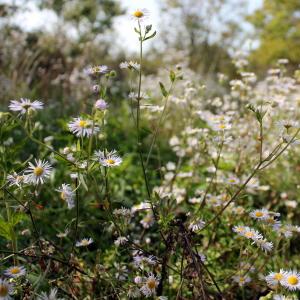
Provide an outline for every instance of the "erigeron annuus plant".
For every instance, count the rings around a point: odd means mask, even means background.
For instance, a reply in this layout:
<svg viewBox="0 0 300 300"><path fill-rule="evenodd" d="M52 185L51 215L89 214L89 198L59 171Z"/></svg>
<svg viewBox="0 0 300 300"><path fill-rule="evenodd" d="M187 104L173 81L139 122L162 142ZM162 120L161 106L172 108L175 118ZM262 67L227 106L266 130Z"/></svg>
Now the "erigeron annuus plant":
<svg viewBox="0 0 300 300"><path fill-rule="evenodd" d="M293 155L297 148L299 132L297 109L289 109L294 102L299 106L299 87L295 79L288 77L281 60L278 70L272 70L265 81L258 83L244 56L239 54L234 61L240 78L229 82L230 93L219 97L206 99L205 86L197 81L197 75L179 65L167 71L167 75L153 84L144 74L143 46L146 41L155 37L156 33L148 23L149 12L138 8L132 16L139 44L139 61L121 62L120 67L137 81L130 89L129 102L136 141L134 159L136 181L135 188L140 190L140 199L131 199L131 204L116 197L119 192L125 198L126 190L119 184L118 178L126 175L127 154L117 152L111 144L107 125L114 110L108 88L113 84L116 72L105 65L92 66L85 70L95 95L84 111L64 121L59 146L51 139L42 139L43 132L36 120L44 107L41 101L25 99L13 100L9 107L12 113L1 113L4 134L20 130L25 137L38 147L10 166L2 162L4 175L1 184L2 198L5 203L6 216L0 219L0 233L10 245L0 248L3 262L7 265L0 283L0 299L8 299L11 295L44 299L62 297L66 299L119 299L134 298L173 299L250 299L268 294L269 298L278 299L294 295L300 289L299 260L288 261L290 244L294 235L299 233L299 227L288 222L277 210L281 203L269 193L273 173L295 162ZM59 218L63 215L64 222L62 228L51 227L55 234L40 226L42 217L49 210ZM161 147L169 144L168 155L172 160L162 162ZM143 89L145 83L153 93L151 98ZM25 231L23 236L17 233L20 226ZM145 130L146 122L152 125Z"/></svg>

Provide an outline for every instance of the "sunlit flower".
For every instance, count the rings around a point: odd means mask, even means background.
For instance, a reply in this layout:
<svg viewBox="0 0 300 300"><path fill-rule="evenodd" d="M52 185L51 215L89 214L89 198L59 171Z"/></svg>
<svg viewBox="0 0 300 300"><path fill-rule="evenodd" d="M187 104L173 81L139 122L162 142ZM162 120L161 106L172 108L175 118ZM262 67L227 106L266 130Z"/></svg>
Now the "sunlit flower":
<svg viewBox="0 0 300 300"><path fill-rule="evenodd" d="M285 275L281 283L281 284L289 290L293 291L298 290L300 289L300 273L295 270L291 271L288 271Z"/></svg>
<svg viewBox="0 0 300 300"><path fill-rule="evenodd" d="M150 273L146 279L145 277L145 282L143 286L140 289L140 290L146 298L147 297L151 297L151 296L156 294L156 289L159 283L159 278L155 276L151 273Z"/></svg>
<svg viewBox="0 0 300 300"><path fill-rule="evenodd" d="M262 209L258 209L253 211L249 214L251 218L262 220L266 220L270 215L269 216L269 211L267 209L263 208Z"/></svg>
<svg viewBox="0 0 300 300"><path fill-rule="evenodd" d="M96 66L93 66L86 69L86 73L89 75L94 75L107 73L108 71L108 66L104 65L100 65Z"/></svg>
<svg viewBox="0 0 300 300"><path fill-rule="evenodd" d="M35 158L35 165L30 162L29 161L29 166L25 171L25 175L26 173L25 179L26 183L36 184L43 184L45 180L49 178L52 171L52 168L48 161L40 160L36 160Z"/></svg>
<svg viewBox="0 0 300 300"><path fill-rule="evenodd" d="M268 285L272 287L276 287L278 284L282 284L283 281L286 275L286 271L285 271L281 269L279 272L270 272L265 278L266 281Z"/></svg>
<svg viewBox="0 0 300 300"><path fill-rule="evenodd" d="M75 206L74 202L75 194L70 185L68 184L62 184L62 186L58 189L56 191L60 192L60 196L62 200L67 202L68 208L71 209Z"/></svg>
<svg viewBox="0 0 300 300"><path fill-rule="evenodd" d="M120 63L120 68L123 69L136 70L137 72L140 68L140 64L136 63L138 62L128 61L130 62L125 61L125 62Z"/></svg>
<svg viewBox="0 0 300 300"><path fill-rule="evenodd" d="M76 247L81 247L88 246L93 243L93 239L91 238L84 238L81 240L76 242Z"/></svg>
<svg viewBox="0 0 300 300"><path fill-rule="evenodd" d="M78 137L88 137L99 132L99 127L94 124L94 126L93 127L93 123L91 120L79 118L74 118L73 121L69 122L68 126L70 131Z"/></svg>
<svg viewBox="0 0 300 300"><path fill-rule="evenodd" d="M4 275L9 276L7 277L17 278L25 275L26 273L26 269L22 266L13 266L4 271Z"/></svg>
<svg viewBox="0 0 300 300"><path fill-rule="evenodd" d="M136 10L132 12L131 17L134 20L138 20L136 21L142 22L146 20L149 16L149 11L147 9L143 8L144 9L136 9Z"/></svg>
<svg viewBox="0 0 300 300"><path fill-rule="evenodd" d="M15 100L11 100L9 107L10 110L20 112L21 115L23 115L30 111L34 111L43 109L43 103L37 100L31 102L31 100L25 98L21 98L20 101Z"/></svg>
<svg viewBox="0 0 300 300"><path fill-rule="evenodd" d="M112 150L112 151L106 153L103 151L95 151L95 157L99 162L102 166L108 167L112 167L119 166L122 162L122 158L118 156L116 150Z"/></svg>
<svg viewBox="0 0 300 300"><path fill-rule="evenodd" d="M14 292L14 285L7 280L5 279L0 279L0 300L11 300L12 298L11 296Z"/></svg>

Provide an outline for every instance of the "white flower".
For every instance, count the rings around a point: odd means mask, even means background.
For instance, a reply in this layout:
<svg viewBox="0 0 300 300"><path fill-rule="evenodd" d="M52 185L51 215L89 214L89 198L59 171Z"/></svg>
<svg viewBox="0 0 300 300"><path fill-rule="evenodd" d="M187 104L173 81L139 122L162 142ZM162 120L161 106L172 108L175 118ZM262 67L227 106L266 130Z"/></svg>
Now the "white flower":
<svg viewBox="0 0 300 300"><path fill-rule="evenodd" d="M38 185L36 184L43 184L45 179L49 178L52 171L52 168L48 161L40 160L36 160L35 158L35 165L30 162L29 161L29 166L25 171L25 182Z"/></svg>
<svg viewBox="0 0 300 300"><path fill-rule="evenodd" d="M236 185L240 183L240 181L237 177L233 176L230 176L230 177L226 179L226 182L231 185Z"/></svg>
<svg viewBox="0 0 300 300"><path fill-rule="evenodd" d="M247 275L243 276L239 275L235 275L234 277L233 275L233 281L234 281L240 285L238 286L242 286L241 287L245 285L246 284L251 281L251 278L248 276Z"/></svg>
<svg viewBox="0 0 300 300"><path fill-rule="evenodd" d="M4 275L9 276L7 277L17 278L25 275L26 273L26 269L22 266L13 266L4 271ZM1 292L0 294L1 296Z"/></svg>
<svg viewBox="0 0 300 300"><path fill-rule="evenodd" d="M36 299L39 300L63 300L63 298L57 298L57 292L58 292L56 288L52 288L54 289L51 289L49 295L45 292L41 292L43 293Z"/></svg>
<svg viewBox="0 0 300 300"><path fill-rule="evenodd" d="M108 167L112 167L119 166L122 162L122 158L118 156L116 150L109 151L111 152L106 153L102 151L95 151L95 157L99 162L102 166Z"/></svg>
<svg viewBox="0 0 300 300"><path fill-rule="evenodd" d="M13 298L9 296L14 293L14 285L10 283L9 282L8 280L4 279L0 279L0 300L10 300Z"/></svg>
<svg viewBox="0 0 300 300"><path fill-rule="evenodd" d="M15 100L11 100L9 107L10 110L13 111L18 111L22 115L26 114L29 110L34 111L43 109L43 103L37 100L31 102L31 100L25 98L21 98L20 101Z"/></svg>
<svg viewBox="0 0 300 300"><path fill-rule="evenodd" d="M188 227L188 229L194 232L201 230L205 225L205 222L204 221L200 219L201 220L194 221L191 223L190 224Z"/></svg>
<svg viewBox="0 0 300 300"><path fill-rule="evenodd" d="M287 300L289 299L285 296L280 294L276 294L274 295L273 296L273 300Z"/></svg>
<svg viewBox="0 0 300 300"><path fill-rule="evenodd" d="M88 75L92 75L103 74L108 72L108 66L104 65L100 65L96 66L93 66L86 69L85 71Z"/></svg>
<svg viewBox="0 0 300 300"><path fill-rule="evenodd" d="M141 22L145 21L149 16L149 11L147 9L143 8L144 9L136 9L136 10L132 12L131 17L132 20L135 20Z"/></svg>
<svg viewBox="0 0 300 300"><path fill-rule="evenodd" d="M80 241L77 241L76 243L76 247L80 247L87 246L93 243L93 239L91 238L84 238Z"/></svg>
<svg viewBox="0 0 300 300"><path fill-rule="evenodd" d="M156 289L159 283L159 279L156 277L151 273L150 273L146 279L145 277L145 282L143 286L140 289L141 292L143 293L145 297L150 297L156 293Z"/></svg>
<svg viewBox="0 0 300 300"><path fill-rule="evenodd" d="M238 226L234 226L232 230L236 233L242 236L244 236L244 234L246 231L247 230L250 228L245 226L239 225Z"/></svg>
<svg viewBox="0 0 300 300"><path fill-rule="evenodd" d="M152 212L149 212L140 222L144 228L148 229L149 228L154 224L154 218Z"/></svg>
<svg viewBox="0 0 300 300"><path fill-rule="evenodd" d="M95 125L93 127L93 122L90 120L85 120L81 118L73 118L73 121L69 122L68 125L70 131L78 137L84 136L88 137L100 131L99 127Z"/></svg>
<svg viewBox="0 0 300 300"><path fill-rule="evenodd" d="M273 248L273 243L271 242L269 242L265 239L261 239L261 238L259 239L254 239L254 240L253 244L254 243L258 246L263 250L267 252L270 252Z"/></svg>
<svg viewBox="0 0 300 300"><path fill-rule="evenodd" d="M126 242L129 240L125 237L118 237L117 240L114 241L114 243L117 247L118 246L126 244Z"/></svg>
<svg viewBox="0 0 300 300"><path fill-rule="evenodd" d="M284 287L291 291L300 290L300 273L295 270L291 271L287 271L281 283Z"/></svg>
<svg viewBox="0 0 300 300"><path fill-rule="evenodd" d="M258 209L253 211L249 214L251 218L262 220L266 220L270 215L269 216L269 211L267 209L263 208L262 209Z"/></svg>
<svg viewBox="0 0 300 300"><path fill-rule="evenodd" d="M270 272L266 277L265 275L265 279L268 285L272 287L276 287L278 284L282 284L283 281L286 274L286 271L285 271L281 269L279 272Z"/></svg>
<svg viewBox="0 0 300 300"><path fill-rule="evenodd" d="M95 103L94 105L96 109L103 110L105 110L109 107L108 106L107 102L103 99L98 99Z"/></svg>
<svg viewBox="0 0 300 300"><path fill-rule="evenodd" d="M70 185L68 184L62 184L62 186L58 189L56 191L60 192L60 196L62 200L66 201L68 206L68 209L72 209L75 206L74 201L75 194Z"/></svg>
<svg viewBox="0 0 300 300"><path fill-rule="evenodd" d="M138 62L128 61L130 62L124 61L126 62L121 62L119 66L120 66L121 69L138 70L137 71L140 69L140 64L136 63Z"/></svg>
<svg viewBox="0 0 300 300"><path fill-rule="evenodd" d="M7 177L7 182L8 180L9 186L17 185L15 186L21 187L22 184L25 183L25 176L21 174L22 175L20 175L15 172L13 174L9 174Z"/></svg>

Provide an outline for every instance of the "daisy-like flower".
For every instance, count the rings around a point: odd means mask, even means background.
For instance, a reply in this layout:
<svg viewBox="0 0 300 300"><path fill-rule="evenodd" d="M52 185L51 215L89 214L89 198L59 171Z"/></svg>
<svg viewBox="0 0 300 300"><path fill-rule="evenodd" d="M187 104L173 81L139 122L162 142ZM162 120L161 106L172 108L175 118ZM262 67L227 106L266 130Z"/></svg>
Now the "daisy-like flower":
<svg viewBox="0 0 300 300"><path fill-rule="evenodd" d="M245 285L250 282L251 282L251 278L248 276L247 275L243 276L239 275L235 275L234 277L233 275L233 281L234 281L241 287Z"/></svg>
<svg viewBox="0 0 300 300"><path fill-rule="evenodd" d="M146 215L140 222L144 228L148 229L149 228L154 224L154 217L152 212L147 213Z"/></svg>
<svg viewBox="0 0 300 300"><path fill-rule="evenodd" d="M105 110L109 107L108 106L107 102L103 99L99 99L95 102L94 106L96 109L104 111Z"/></svg>
<svg viewBox="0 0 300 300"><path fill-rule="evenodd" d="M107 167L112 167L119 166L122 162L122 158L118 156L116 150L109 151L111 152L106 153L103 151L96 151L95 153L95 157L99 162L102 166Z"/></svg>
<svg viewBox="0 0 300 300"><path fill-rule="evenodd" d="M91 75L104 74L108 72L108 66L104 65L100 65L96 66L93 66L86 69L86 73L89 75Z"/></svg>
<svg viewBox="0 0 300 300"><path fill-rule="evenodd" d="M93 122L90 120L86 119L86 120L79 117L80 118L73 118L73 121L69 122L68 126L70 131L78 137L88 137L99 132L99 127L95 125L93 127Z"/></svg>
<svg viewBox="0 0 300 300"><path fill-rule="evenodd" d="M270 272L266 277L265 275L265 279L268 285L272 287L275 287L282 283L286 275L286 271L285 271L281 269L279 272Z"/></svg>
<svg viewBox="0 0 300 300"><path fill-rule="evenodd" d="M31 100L25 98L21 98L19 101L15 100L11 100L9 107L10 110L13 111L19 112L22 116L23 115L30 111L34 111L43 109L43 103L37 100L31 102Z"/></svg>
<svg viewBox="0 0 300 300"><path fill-rule="evenodd" d="M29 166L25 171L25 181L26 183L35 184L43 184L45 180L49 178L52 171L52 168L48 161L40 160L36 160L35 158L35 164L30 163L29 161Z"/></svg>
<svg viewBox="0 0 300 300"><path fill-rule="evenodd" d="M201 219L199 220L193 221L188 227L188 229L194 232L201 230L205 225L206 223Z"/></svg>
<svg viewBox="0 0 300 300"><path fill-rule="evenodd" d="M294 270L292 271L288 271L285 275L281 283L284 287L291 291L300 290L300 274L298 271Z"/></svg>
<svg viewBox="0 0 300 300"><path fill-rule="evenodd" d="M88 246L93 243L93 239L91 238L84 238L81 240L76 242L76 247L81 247Z"/></svg>
<svg viewBox="0 0 300 300"><path fill-rule="evenodd" d="M68 184L62 184L62 186L58 189L55 191L60 192L60 196L62 200L67 202L68 208L68 209L72 209L75 205L74 202L75 194L70 185Z"/></svg>
<svg viewBox="0 0 300 300"><path fill-rule="evenodd" d="M7 177L7 181L9 184L9 186L13 186L16 185L17 187L21 187L22 184L25 183L25 176L22 174L17 174L15 171L13 174L9 174Z"/></svg>
<svg viewBox="0 0 300 300"><path fill-rule="evenodd" d="M267 252L268 252L272 251L273 247L273 243L271 242L269 242L265 239L255 239L253 243L254 243L258 246L263 250Z"/></svg>
<svg viewBox="0 0 300 300"><path fill-rule="evenodd" d="M230 177L226 179L226 182L231 185L236 185L240 183L240 181L237 177L233 176L230 176Z"/></svg>
<svg viewBox="0 0 300 300"><path fill-rule="evenodd" d="M140 64L136 63L138 62L128 61L130 62L125 61L125 62L120 63L120 65L119 65L121 69L125 69L134 70L138 71L140 68Z"/></svg>
<svg viewBox="0 0 300 300"><path fill-rule="evenodd" d="M151 273L150 273L146 279L145 277L145 282L143 286L140 289L140 290L145 297L151 297L151 296L156 294L156 289L159 283L159 278L155 276Z"/></svg>
<svg viewBox="0 0 300 300"><path fill-rule="evenodd" d="M4 271L4 275L9 276L7 277L17 278L25 275L26 273L26 269L22 266L13 266Z"/></svg>
<svg viewBox="0 0 300 300"><path fill-rule="evenodd" d="M118 246L126 244L128 240L126 237L118 237L114 242L115 245Z"/></svg>
<svg viewBox="0 0 300 300"><path fill-rule="evenodd" d="M263 239L263 237L261 233L260 233L256 230L252 228L250 228L248 227L243 234L243 236L249 239L256 240Z"/></svg>
<svg viewBox="0 0 300 300"><path fill-rule="evenodd" d="M10 283L9 282L8 280L4 279L0 279L0 300L10 300L13 298L9 295L12 295L14 292L14 285Z"/></svg>
<svg viewBox="0 0 300 300"><path fill-rule="evenodd" d="M267 209L263 208L262 209L258 209L251 212L250 212L249 216L252 218L260 220L266 220L269 216L270 218L269 211Z"/></svg>
<svg viewBox="0 0 300 300"><path fill-rule="evenodd" d="M57 298L57 293L59 291L55 288L51 289L48 295L46 292L42 292L42 294L36 299L39 300L63 300L63 298Z"/></svg>
<svg viewBox="0 0 300 300"><path fill-rule="evenodd" d="M280 128L278 129L289 131L290 128L298 128L299 126L297 122L292 120L281 120L276 123L276 125Z"/></svg>
<svg viewBox="0 0 300 300"><path fill-rule="evenodd" d="M147 9L143 8L144 9L136 9L136 10L132 12L131 16L132 20L133 20L141 22L145 21L149 16L149 11Z"/></svg>
<svg viewBox="0 0 300 300"><path fill-rule="evenodd" d="M246 231L249 227L244 226L240 225L236 226L234 226L232 230L236 233L242 236L244 235L244 231L245 233Z"/></svg>

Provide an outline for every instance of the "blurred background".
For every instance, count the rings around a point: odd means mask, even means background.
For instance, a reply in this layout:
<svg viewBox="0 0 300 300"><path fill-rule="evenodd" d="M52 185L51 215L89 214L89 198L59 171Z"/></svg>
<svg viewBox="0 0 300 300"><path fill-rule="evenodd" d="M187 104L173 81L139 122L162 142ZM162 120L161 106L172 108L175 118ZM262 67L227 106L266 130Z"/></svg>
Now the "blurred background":
<svg viewBox="0 0 300 300"><path fill-rule="evenodd" d="M0 104L4 108L9 100L21 97L38 98L56 105L64 105L68 103L77 103L89 97L90 89L85 83L85 76L82 71L89 64L106 64L117 70L120 62L126 59L133 59L137 56L138 42L137 37L133 29L134 23L130 18L130 13L137 8L147 8L151 13L147 23L151 23L157 31L157 37L148 42L146 49L146 74L155 74L159 68L169 68L179 63L183 64L198 74L204 83L215 85L218 72L231 76L235 74L235 68L232 62L232 56L238 51L243 51L250 61L249 69L262 77L271 66L280 58L289 58L289 68L296 68L300 58L300 0L171 0L167 1L151 0L26 0L0 0ZM122 75L118 76L111 92L119 99L128 93Z"/></svg>

